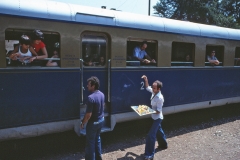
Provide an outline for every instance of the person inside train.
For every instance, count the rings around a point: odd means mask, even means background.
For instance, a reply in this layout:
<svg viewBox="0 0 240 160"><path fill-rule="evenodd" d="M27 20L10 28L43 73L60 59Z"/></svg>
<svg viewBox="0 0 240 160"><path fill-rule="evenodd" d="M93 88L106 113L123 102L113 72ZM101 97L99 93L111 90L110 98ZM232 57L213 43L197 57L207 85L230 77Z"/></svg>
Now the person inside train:
<svg viewBox="0 0 240 160"><path fill-rule="evenodd" d="M23 34L22 34L19 41L19 45L16 45L13 51L10 53L9 58L12 60L17 60L22 63L27 64L25 63L29 63L31 62L30 60L32 57L37 55L33 48L33 47L30 46L31 41L29 37L27 35Z"/></svg>
<svg viewBox="0 0 240 160"><path fill-rule="evenodd" d="M211 65L219 65L219 62L215 55L215 51L213 49L211 52L207 57L207 59Z"/></svg>
<svg viewBox="0 0 240 160"><path fill-rule="evenodd" d="M50 67L54 67L59 66L59 61L57 60L53 60L53 58L59 58L59 54L58 49L54 49L53 54L53 55L49 61L47 62L46 66Z"/></svg>
<svg viewBox="0 0 240 160"><path fill-rule="evenodd" d="M105 61L104 56L100 56L99 59L98 66L104 66L105 65Z"/></svg>
<svg viewBox="0 0 240 160"><path fill-rule="evenodd" d="M59 50L60 46L60 43L59 42L55 42L53 47L53 51L51 56L49 57L51 58L46 64L46 66L51 67L61 66L60 65L60 61L55 59L54 61L54 58L60 58Z"/></svg>
<svg viewBox="0 0 240 160"><path fill-rule="evenodd" d="M12 55L13 50L9 50L6 54L7 57L10 57L11 53ZM15 47L14 48L15 50Z"/></svg>
<svg viewBox="0 0 240 160"><path fill-rule="evenodd" d="M86 59L85 57L84 65L87 66L95 66L95 64L93 62L91 57L87 57Z"/></svg>
<svg viewBox="0 0 240 160"><path fill-rule="evenodd" d="M6 54L7 58L8 57L11 55L14 50L16 46L19 46L19 43L15 44L13 44L13 50L9 50Z"/></svg>
<svg viewBox="0 0 240 160"><path fill-rule="evenodd" d="M184 61L188 63L185 63L186 66L192 66L192 64L188 62L192 62L191 59L190 55L188 54L186 54L185 57Z"/></svg>
<svg viewBox="0 0 240 160"><path fill-rule="evenodd" d="M45 44L41 41L44 39L44 35L40 30L36 30L36 28L33 32L31 37L32 41L31 45L34 49L37 54L37 55L31 58L30 61L36 60L40 60L48 57L48 55Z"/></svg>
<svg viewBox="0 0 240 160"><path fill-rule="evenodd" d="M146 52L145 50L147 47L147 41L146 43L145 41L141 43L140 46L135 47L133 51L133 57L135 60L139 60L142 64L146 64L155 63L157 62L149 56Z"/></svg>

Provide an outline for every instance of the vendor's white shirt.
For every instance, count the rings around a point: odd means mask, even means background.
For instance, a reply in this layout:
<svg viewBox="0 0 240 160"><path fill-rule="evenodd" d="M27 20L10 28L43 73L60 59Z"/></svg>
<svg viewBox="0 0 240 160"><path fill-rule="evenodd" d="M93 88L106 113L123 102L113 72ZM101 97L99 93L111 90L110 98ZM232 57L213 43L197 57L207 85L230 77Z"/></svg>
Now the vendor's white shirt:
<svg viewBox="0 0 240 160"><path fill-rule="evenodd" d="M153 120L159 119L157 118L163 119L162 108L164 102L164 98L162 94L161 95L161 91L159 92L155 95L156 94L152 91L152 87L150 86L149 86L145 89L148 91L152 93L151 100L151 105L153 110L161 112L157 114L155 113L154 113L151 115Z"/></svg>

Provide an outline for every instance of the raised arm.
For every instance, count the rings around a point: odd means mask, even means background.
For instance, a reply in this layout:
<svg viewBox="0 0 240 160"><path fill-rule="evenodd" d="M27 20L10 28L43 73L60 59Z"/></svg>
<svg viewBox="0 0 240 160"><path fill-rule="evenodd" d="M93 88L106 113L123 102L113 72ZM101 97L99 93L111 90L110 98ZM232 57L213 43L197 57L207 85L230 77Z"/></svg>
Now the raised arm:
<svg viewBox="0 0 240 160"><path fill-rule="evenodd" d="M144 75L140 78L143 78L145 82L145 87L147 88L149 85L148 80L146 75Z"/></svg>

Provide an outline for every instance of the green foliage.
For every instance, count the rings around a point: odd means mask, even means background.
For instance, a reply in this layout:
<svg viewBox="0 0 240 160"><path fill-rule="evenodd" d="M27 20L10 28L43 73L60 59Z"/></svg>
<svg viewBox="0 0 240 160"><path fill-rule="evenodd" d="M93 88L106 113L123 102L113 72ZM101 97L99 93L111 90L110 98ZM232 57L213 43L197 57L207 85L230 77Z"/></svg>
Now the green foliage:
<svg viewBox="0 0 240 160"><path fill-rule="evenodd" d="M189 21L193 22L206 24L215 25L223 27L236 28L240 28L240 2L237 0L190 0L192 1L186 0L159 0L155 6L153 7L155 11L155 14L157 14L161 17L164 17L173 19Z"/></svg>

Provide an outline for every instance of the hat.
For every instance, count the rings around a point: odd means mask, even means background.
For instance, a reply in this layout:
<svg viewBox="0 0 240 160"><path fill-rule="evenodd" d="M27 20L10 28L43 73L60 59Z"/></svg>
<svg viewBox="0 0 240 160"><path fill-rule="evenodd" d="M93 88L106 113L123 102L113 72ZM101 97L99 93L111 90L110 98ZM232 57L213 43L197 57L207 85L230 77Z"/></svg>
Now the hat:
<svg viewBox="0 0 240 160"><path fill-rule="evenodd" d="M44 37L43 33L39 30L36 30L36 28L33 32L32 39L35 40L43 40L44 38Z"/></svg>

